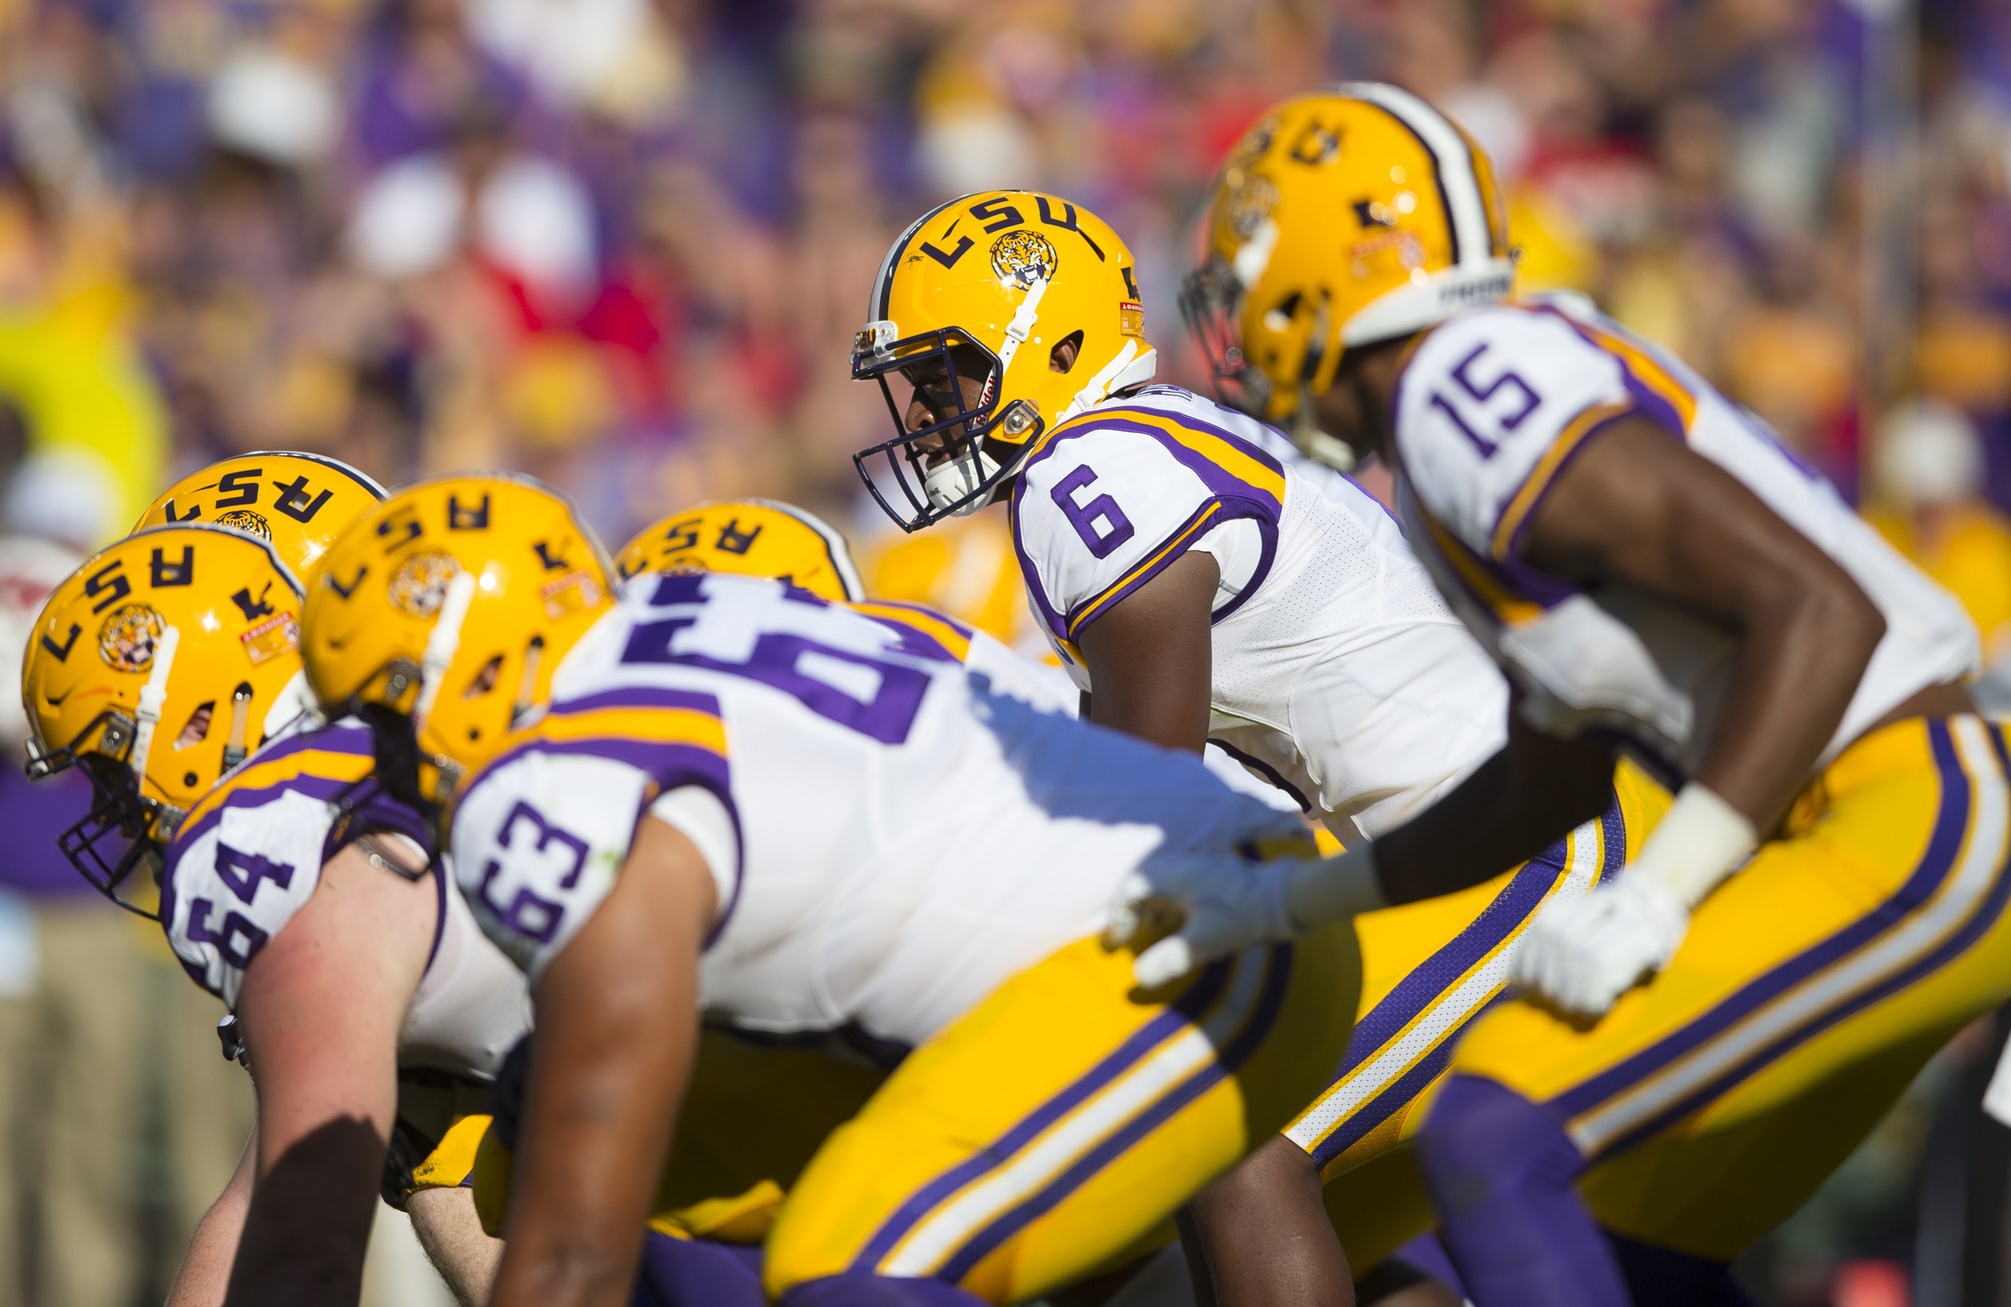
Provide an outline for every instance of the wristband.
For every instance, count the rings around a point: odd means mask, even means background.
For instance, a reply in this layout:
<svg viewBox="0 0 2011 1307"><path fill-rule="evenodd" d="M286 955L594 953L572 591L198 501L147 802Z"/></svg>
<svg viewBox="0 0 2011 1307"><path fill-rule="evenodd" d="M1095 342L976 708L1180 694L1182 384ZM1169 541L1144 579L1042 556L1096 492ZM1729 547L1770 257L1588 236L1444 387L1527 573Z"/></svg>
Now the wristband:
<svg viewBox="0 0 2011 1307"><path fill-rule="evenodd" d="M1626 875L1645 878L1672 893L1687 909L1694 909L1712 890L1743 863L1758 845L1758 832L1750 820L1701 783L1693 781L1685 785L1626 871Z"/></svg>
<svg viewBox="0 0 2011 1307"><path fill-rule="evenodd" d="M1373 841L1367 841L1330 859L1303 862L1292 870L1284 886L1284 904L1289 921L1300 931L1314 930L1329 923L1389 906L1377 877Z"/></svg>

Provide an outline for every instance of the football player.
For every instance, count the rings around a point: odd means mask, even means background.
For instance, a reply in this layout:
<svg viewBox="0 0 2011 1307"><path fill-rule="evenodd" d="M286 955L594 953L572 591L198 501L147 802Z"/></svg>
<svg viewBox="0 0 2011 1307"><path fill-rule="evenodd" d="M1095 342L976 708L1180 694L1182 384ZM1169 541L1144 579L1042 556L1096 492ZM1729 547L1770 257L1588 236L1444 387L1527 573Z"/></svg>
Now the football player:
<svg viewBox="0 0 2011 1307"><path fill-rule="evenodd" d="M1635 1303L1741 1301L1724 1264L1795 1208L1856 1145L1946 1036L2011 993L2010 798L2002 727L1976 715L1960 683L1977 667L1978 638L1956 602L1904 561L1752 417L1682 365L1574 300L1509 301L1508 237L1484 157L1460 130L1414 97L1386 85L1356 84L1286 103L1254 129L1224 169L1198 301L1223 315L1221 369L1277 419L1291 415L1392 462L1407 530L1443 593L1518 688L1506 746L1486 766L1416 819L1329 862L1276 865L1242 921L1165 880L1158 893L1194 907L1181 938L1156 945L1169 968L1384 901L1403 902L1489 876L1584 816L1575 799L1624 747L1681 787L1666 815L1620 876L1584 898L1548 905L1515 967L1530 1000L1499 1007L1466 1037L1420 1149L1455 1262L1482 1304L1605 1305Z"/></svg>
<svg viewBox="0 0 2011 1307"><path fill-rule="evenodd" d="M1347 844L1360 844L1420 812L1501 748L1507 684L1444 602L1386 510L1342 474L1301 457L1280 431L1179 387L1156 384L1129 251L1120 236L1086 209L1048 194L1002 191L964 197L924 214L895 243L881 266L853 359L854 377L879 381L899 433L856 459L878 501L908 530L1005 501L1031 604L1098 722L1168 746L1197 750L1216 742L1296 799ZM1517 941L1547 895L1581 895L1625 856L1629 821L1637 832L1660 800L1652 785L1630 773L1605 823L1595 819L1614 797L1613 778L1584 779L1570 798L1592 820L1569 838L1531 848L1526 869L1454 901L1379 915L1360 924L1370 1002L1340 1075L1279 1141L1195 1206L1201 1292L1345 1302L1348 1268L1320 1210L1321 1176L1339 1177L1408 1139L1460 1032L1501 990ZM1399 1174L1362 1177L1367 1204L1329 1191L1333 1222L1355 1229L1351 1258L1365 1271L1431 1221L1422 1185Z"/></svg>
<svg viewBox="0 0 2011 1307"><path fill-rule="evenodd" d="M1283 1122L1341 1056L1352 1020L1356 957L1346 928L1223 960L1191 981L1146 994L1133 989L1129 957L1100 943L1108 895L1127 872L1155 858L1276 838L1306 844L1299 821L1223 787L1199 763L995 694L945 651L909 642L879 620L771 580L711 574L638 577L615 603L598 549L562 499L522 479L455 477L424 483L391 499L338 540L308 597L304 651L316 692L329 705L374 705L408 715L425 769L456 784L451 834L462 889L487 931L529 974L538 1019L497 1306L625 1301L700 1018L779 1036L830 1033L909 1053L859 1113L833 1133L788 1192L765 1243L764 1288L787 1304L1019 1302L1125 1264L1168 1239L1172 1210Z"/></svg>
<svg viewBox="0 0 2011 1307"><path fill-rule="evenodd" d="M919 604L868 598L843 535L807 510L775 501L754 499L699 504L642 529L615 557L616 570L625 581L645 572L693 573L718 572L775 578L831 602L847 604L893 628L905 643L947 654L990 679L993 689L1025 700L1045 710L1074 713L1077 707L1074 686L1061 671L1023 657L999 640L933 608Z"/></svg>
<svg viewBox="0 0 2011 1307"><path fill-rule="evenodd" d="M222 1030L256 1068L257 1126L236 1174L199 1226L170 1299L180 1305L251 1301L354 1301L377 1192L411 1212L417 1233L463 1302L480 1302L498 1252L481 1233L464 1189L489 1073L528 1024L523 982L433 870L431 822L414 795L377 780L373 731L357 717L324 725L312 710L298 656L300 594L293 567L311 567L338 532L384 496L380 487L345 465L303 454L261 453L228 460L191 476L156 502L134 535L94 556L50 598L31 643L23 683L36 748L31 774L82 766L101 802L63 841L78 869L119 903L160 919L183 967L236 1014Z"/></svg>

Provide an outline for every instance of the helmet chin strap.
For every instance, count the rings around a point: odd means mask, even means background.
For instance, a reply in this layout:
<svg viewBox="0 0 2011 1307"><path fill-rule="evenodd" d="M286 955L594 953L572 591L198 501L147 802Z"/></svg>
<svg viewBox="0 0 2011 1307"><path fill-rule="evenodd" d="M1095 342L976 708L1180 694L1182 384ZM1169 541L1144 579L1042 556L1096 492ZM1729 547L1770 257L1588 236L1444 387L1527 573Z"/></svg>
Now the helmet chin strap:
<svg viewBox="0 0 2011 1307"><path fill-rule="evenodd" d="M412 715L415 736L422 730L439 693L444 676L458 651L462 629L476 589L476 577L463 568L451 579L421 661L419 688Z"/></svg>
<svg viewBox="0 0 2011 1307"><path fill-rule="evenodd" d="M167 624L157 644L149 675L138 696L135 731L129 766L137 780L144 780L148 758L167 694L169 677L179 644L179 631L175 626Z"/></svg>

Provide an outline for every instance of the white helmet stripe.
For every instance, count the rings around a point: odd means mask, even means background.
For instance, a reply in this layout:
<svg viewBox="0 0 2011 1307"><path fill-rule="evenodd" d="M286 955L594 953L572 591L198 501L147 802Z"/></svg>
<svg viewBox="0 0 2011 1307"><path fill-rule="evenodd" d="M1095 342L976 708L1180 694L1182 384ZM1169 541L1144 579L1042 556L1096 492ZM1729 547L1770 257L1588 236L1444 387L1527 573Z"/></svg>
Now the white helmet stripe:
<svg viewBox="0 0 2011 1307"><path fill-rule="evenodd" d="M1390 113L1419 139L1434 161L1437 181L1447 207L1455 264L1483 264L1495 258L1485 199L1472 153L1464 136L1433 107L1407 91L1382 83L1352 82L1337 86L1337 92L1373 103Z"/></svg>

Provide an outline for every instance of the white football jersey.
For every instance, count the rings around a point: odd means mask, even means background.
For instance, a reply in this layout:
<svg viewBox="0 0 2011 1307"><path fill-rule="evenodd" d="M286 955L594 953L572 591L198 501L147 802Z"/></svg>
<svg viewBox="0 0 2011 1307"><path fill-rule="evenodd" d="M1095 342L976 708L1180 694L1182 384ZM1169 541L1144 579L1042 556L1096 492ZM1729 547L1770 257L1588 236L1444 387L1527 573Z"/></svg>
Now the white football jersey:
<svg viewBox="0 0 2011 1307"><path fill-rule="evenodd" d="M1402 375L1393 406L1404 518L1409 534L1455 608L1524 693L1521 707L1535 726L1566 736L1597 728L1617 731L1672 782L1694 775L1708 751L1736 649L1729 633L1685 610L1619 583L1586 590L1527 566L1519 557L1532 513L1561 467L1601 426L1623 416L1645 415L1731 474L1850 573L1883 614L1888 628L1822 761L1826 762L1880 717L1924 687L1968 676L1979 664L1979 638L1957 601L1907 562L1851 511L1824 479L1797 461L1764 426L1682 365L1567 296L1468 310L1428 334Z"/></svg>
<svg viewBox="0 0 2011 1307"><path fill-rule="evenodd" d="M422 856L435 842L428 822L417 810L386 793L371 777L375 759L370 727L353 716L324 726L307 717L276 734L193 807L167 850L162 887L163 920L171 947L191 977L234 1008L250 961L313 895L323 866L355 836L376 831L412 840ZM487 1078L530 1025L529 998L522 975L482 935L464 901L446 888L447 874L435 874L442 904L430 959L401 1029L398 1064Z"/></svg>
<svg viewBox="0 0 2011 1307"><path fill-rule="evenodd" d="M1500 748L1505 736L1506 684L1438 594L1387 511L1347 477L1306 460L1274 429L1178 387L1158 385L1101 404L1045 435L1024 465L1010 500L1013 532L1034 612L1081 688L1091 689L1076 641L1089 624L1191 549L1211 553L1221 569L1212 630L1211 736L1330 824L1346 842L1383 833L1420 811Z"/></svg>
<svg viewBox="0 0 2011 1307"><path fill-rule="evenodd" d="M701 1000L709 1019L772 1033L858 1028L878 1040L921 1042L1015 973L1102 927L1117 882L1157 849L1225 849L1252 831L1291 832L1297 822L1218 782L1197 759L1077 722L1000 692L942 643L910 638L901 626L766 580L717 574L671 575L630 587L558 666L548 709L472 777L453 818L452 842L460 883L485 931L534 976L571 940L609 892L645 812L684 832L712 870L718 897L701 964Z"/></svg>

